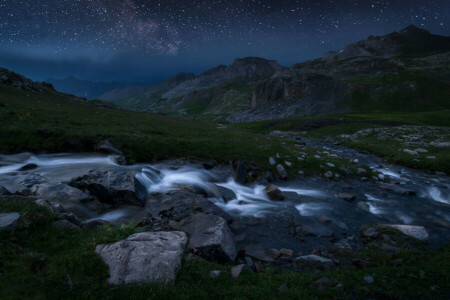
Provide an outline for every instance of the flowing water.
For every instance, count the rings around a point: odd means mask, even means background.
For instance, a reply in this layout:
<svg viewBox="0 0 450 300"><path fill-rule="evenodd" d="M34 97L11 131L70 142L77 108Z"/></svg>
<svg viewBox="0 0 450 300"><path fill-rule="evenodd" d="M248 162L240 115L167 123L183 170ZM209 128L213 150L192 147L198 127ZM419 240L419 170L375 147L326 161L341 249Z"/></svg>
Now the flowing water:
<svg viewBox="0 0 450 300"><path fill-rule="evenodd" d="M374 155L361 153L351 149L317 142L316 146L364 164L385 174L386 181L407 189L414 190L417 195L401 195L381 189L378 181L362 181L358 178L329 181L319 177L306 177L295 180L276 183L287 199L277 202L271 201L264 192L264 185L243 186L234 181L231 166L217 166L209 170L204 169L201 164L191 164L179 161L171 161L154 164L139 164L127 166L118 165L112 157L95 154L68 154L34 155L28 153L0 156L0 184L12 192L20 191L38 184L59 184L88 173L91 170L137 170L136 178L145 185L148 193L163 193L169 190L177 189L181 185L194 187L206 191L208 195L214 195L213 186L218 185L233 191L236 195L235 199L227 201L217 196L207 198L233 217L233 221L230 226L235 235L237 244L256 256L262 256L270 248L289 248L295 251L308 252L315 247L330 246L338 241L358 236L361 226L373 224L401 224L422 225L430 232L430 245L437 246L450 241L450 178L445 175L412 170L398 166L386 166ZM87 220L102 219L115 223L144 218L147 208L128 205L103 212L84 216ZM356 199L350 202L337 198L336 193L349 192L355 195ZM20 171L21 167L34 163L36 168ZM64 199L60 201L64 207Z"/></svg>

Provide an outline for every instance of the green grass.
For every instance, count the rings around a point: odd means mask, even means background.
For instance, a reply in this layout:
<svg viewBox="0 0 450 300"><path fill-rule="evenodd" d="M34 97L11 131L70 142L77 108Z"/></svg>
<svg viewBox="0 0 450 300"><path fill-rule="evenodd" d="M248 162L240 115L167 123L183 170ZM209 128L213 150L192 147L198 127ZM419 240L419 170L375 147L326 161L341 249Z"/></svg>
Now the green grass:
<svg viewBox="0 0 450 300"><path fill-rule="evenodd" d="M28 200L18 199L3 199L0 203L0 212L18 212L22 215L18 227L13 234L0 232L0 299L181 299L301 299L346 298L363 299L367 298L396 299L444 299L450 291L449 281L447 276L450 270L450 245L431 252L404 249L393 257L369 247L357 255L375 263L376 267L362 270L353 268L315 273L307 271L299 273L285 272L269 267L256 275L246 271L236 280L230 276L230 266L216 264L199 260L184 260L174 287L157 284L134 284L126 286L109 286L106 282L108 275L108 268L93 251L98 244L115 242L139 231L132 223L113 227L106 226L96 229L78 231L69 229L56 229L50 224L59 217ZM318 289L311 283L324 276L330 277L332 283ZM208 276L209 271L217 269L222 270L222 274L216 280ZM376 281L372 284L366 284L363 279L365 275L372 275ZM400 266L393 266L391 259L402 258L406 261ZM288 291L278 292L278 286L288 283ZM343 292L333 288L340 282L345 286Z"/></svg>

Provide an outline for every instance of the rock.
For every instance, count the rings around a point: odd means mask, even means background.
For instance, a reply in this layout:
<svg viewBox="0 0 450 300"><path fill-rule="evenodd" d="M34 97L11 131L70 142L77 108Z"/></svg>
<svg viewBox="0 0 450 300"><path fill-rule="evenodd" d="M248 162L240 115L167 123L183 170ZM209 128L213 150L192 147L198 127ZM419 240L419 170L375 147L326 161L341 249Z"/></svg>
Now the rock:
<svg viewBox="0 0 450 300"><path fill-rule="evenodd" d="M356 198L354 194L348 193L340 193L336 195L336 197L342 199L346 201L352 201Z"/></svg>
<svg viewBox="0 0 450 300"><path fill-rule="evenodd" d="M272 166L276 164L276 162L274 158L272 157L270 157L269 160L270 165Z"/></svg>
<svg viewBox="0 0 450 300"><path fill-rule="evenodd" d="M280 292L283 292L288 290L288 285L287 283L283 283L277 290Z"/></svg>
<svg viewBox="0 0 450 300"><path fill-rule="evenodd" d="M407 149L403 149L403 152L408 153L408 154L417 156L418 154L419 153L413 150Z"/></svg>
<svg viewBox="0 0 450 300"><path fill-rule="evenodd" d="M279 252L281 256L283 256L292 257L293 255L293 250L289 249L280 249L280 251Z"/></svg>
<svg viewBox="0 0 450 300"><path fill-rule="evenodd" d="M365 282L370 284L374 282L374 278L371 276L368 275L364 277L364 280Z"/></svg>
<svg viewBox="0 0 450 300"><path fill-rule="evenodd" d="M303 236L307 235L308 236L332 237L334 234L333 230L328 227L321 222L320 220L316 220L309 218L305 217L301 218L297 217L297 219L301 219L301 220L300 224L302 225L296 227L296 232Z"/></svg>
<svg viewBox="0 0 450 300"><path fill-rule="evenodd" d="M0 213L0 229L1 229L7 232L13 232L16 228L18 224L20 218L20 214L16 212L12 212L14 213Z"/></svg>
<svg viewBox="0 0 450 300"><path fill-rule="evenodd" d="M329 171L328 171L324 173L324 176L329 179L330 178L334 177L333 176L333 172Z"/></svg>
<svg viewBox="0 0 450 300"><path fill-rule="evenodd" d="M432 159L432 160L436 159L436 156L429 156L425 157L428 159Z"/></svg>
<svg viewBox="0 0 450 300"><path fill-rule="evenodd" d="M413 190L408 189L404 188L398 186L393 184L381 183L380 186L380 188L385 190L391 192L401 195L416 195L416 192Z"/></svg>
<svg viewBox="0 0 450 300"><path fill-rule="evenodd" d="M204 214L205 213L198 213L179 222L177 229L190 233L189 249L197 249L197 255L211 261L223 262L232 262L235 260L237 253L236 247L232 233L228 226L226 221L222 218L217 216Z"/></svg>
<svg viewBox="0 0 450 300"><path fill-rule="evenodd" d="M80 204L92 201L94 198L79 189L66 184L40 184L36 190L36 194L39 198L52 203L59 204L63 204L68 209Z"/></svg>
<svg viewBox="0 0 450 300"><path fill-rule="evenodd" d="M332 282L331 281L328 277L322 277L311 284L311 286L312 286L321 290L324 288L324 285L328 285Z"/></svg>
<svg viewBox="0 0 450 300"><path fill-rule="evenodd" d="M272 201L280 201L284 200L284 197L282 193L278 188L278 187L272 184L268 184L264 190L264 191Z"/></svg>
<svg viewBox="0 0 450 300"><path fill-rule="evenodd" d="M331 163L325 163L330 167L335 167L335 164Z"/></svg>
<svg viewBox="0 0 450 300"><path fill-rule="evenodd" d="M18 169L18 171L24 171L36 169L38 166L36 164L32 163L28 164L27 164Z"/></svg>
<svg viewBox="0 0 450 300"><path fill-rule="evenodd" d="M368 227L370 228L365 228L361 230L361 236L365 242L366 242L377 239L380 235L380 234L377 228L373 227Z"/></svg>
<svg viewBox="0 0 450 300"><path fill-rule="evenodd" d="M126 239L112 244L104 244L96 247L95 252L100 255L104 262L108 265L110 277L107 282L114 285L124 284L152 282L173 283L181 266L181 261L188 238L184 232L146 232L134 234L130 236Z"/></svg>
<svg viewBox="0 0 450 300"><path fill-rule="evenodd" d="M363 175L367 174L367 171L366 170L362 168L358 168L357 170L357 174L359 175Z"/></svg>
<svg viewBox="0 0 450 300"><path fill-rule="evenodd" d="M276 168L279 176L280 176L281 179L287 179L288 177L288 175L284 167L280 164L278 164Z"/></svg>
<svg viewBox="0 0 450 300"><path fill-rule="evenodd" d="M292 163L287 161L284 162L286 166L290 168L291 166L292 168Z"/></svg>
<svg viewBox="0 0 450 300"><path fill-rule="evenodd" d="M359 201L361 202L357 202L357 207L361 209L362 210L366 211L366 212L370 213L370 207L368 203L367 202Z"/></svg>
<svg viewBox="0 0 450 300"><path fill-rule="evenodd" d="M405 235L418 240L421 241L426 241L429 239L429 235L425 228L423 226L405 225L380 225L383 227L393 228L398 230Z"/></svg>
<svg viewBox="0 0 450 300"><path fill-rule="evenodd" d="M272 259L277 260L280 256L280 251L279 251L276 249L270 249L267 251L267 255Z"/></svg>
<svg viewBox="0 0 450 300"><path fill-rule="evenodd" d="M223 199L226 203L227 202L231 200L237 199L237 194L236 196L235 192L230 189L217 185L215 185L215 189L217 190L217 195L218 197Z"/></svg>
<svg viewBox="0 0 450 300"><path fill-rule="evenodd" d="M5 187L1 186L0 187L0 196L7 196L12 195L12 193L8 191Z"/></svg>
<svg viewBox="0 0 450 300"><path fill-rule="evenodd" d="M37 199L35 202L37 205L48 208L51 212L59 214L65 212L65 210L63 206L61 204L52 202L42 199Z"/></svg>
<svg viewBox="0 0 450 300"><path fill-rule="evenodd" d="M220 270L214 270L209 272L210 277L214 278L218 278L220 276L221 272Z"/></svg>
<svg viewBox="0 0 450 300"><path fill-rule="evenodd" d="M91 170L88 174L73 180L68 184L71 186L86 191L97 198L101 203L120 204L130 204L140 206L144 206L148 194L145 186L136 177L136 172L129 170L109 170L105 171L101 170Z"/></svg>
<svg viewBox="0 0 450 300"><path fill-rule="evenodd" d="M260 272L264 269L264 265L259 261L255 261L254 265L256 272Z"/></svg>
<svg viewBox="0 0 450 300"><path fill-rule="evenodd" d="M95 150L106 154L110 154L115 155L115 158L118 163L124 165L126 164L126 160L123 152L114 147L112 143L108 141L104 140L99 143L95 146Z"/></svg>
<svg viewBox="0 0 450 300"><path fill-rule="evenodd" d="M237 265L231 268L231 276L234 278L238 278L243 269L246 267L246 264L239 264L241 265Z"/></svg>
<svg viewBox="0 0 450 300"><path fill-rule="evenodd" d="M78 226L82 226L83 225L83 221L80 220L77 216L72 213L61 213L61 214L65 219L74 224Z"/></svg>
<svg viewBox="0 0 450 300"><path fill-rule="evenodd" d="M341 166L340 168L339 166L339 170L340 170L346 174L347 175L352 175L353 173L351 170L345 167Z"/></svg>
<svg viewBox="0 0 450 300"><path fill-rule="evenodd" d="M428 153L429 151L427 149L421 148L416 149L414 150L415 152L424 153Z"/></svg>
<svg viewBox="0 0 450 300"><path fill-rule="evenodd" d="M245 163L239 161L237 164L235 175L235 181L240 184L243 185L246 183L247 179L247 169Z"/></svg>
<svg viewBox="0 0 450 300"><path fill-rule="evenodd" d="M94 220L83 223L82 227L85 229L93 229L104 226L105 225L112 225L111 223L105 220L97 219L98 220Z"/></svg>
<svg viewBox="0 0 450 300"><path fill-rule="evenodd" d="M330 259L316 255L312 254L311 255L301 256L297 258L296 259L297 262L300 262L310 264L318 264L322 265L326 268L330 268L334 267L334 262Z"/></svg>
<svg viewBox="0 0 450 300"><path fill-rule="evenodd" d="M251 269L254 267L254 263L251 257L249 256L245 256L245 262L247 266Z"/></svg>
<svg viewBox="0 0 450 300"><path fill-rule="evenodd" d="M352 261L353 265L354 265L359 268L367 268L375 266L376 265L371 262L366 260L358 259L353 259Z"/></svg>
<svg viewBox="0 0 450 300"><path fill-rule="evenodd" d="M344 285L342 283L338 283L334 288L336 290L340 291L344 291Z"/></svg>
<svg viewBox="0 0 450 300"><path fill-rule="evenodd" d="M70 229L81 230L81 228L77 225L67 220L57 220L52 223L52 226L58 229Z"/></svg>

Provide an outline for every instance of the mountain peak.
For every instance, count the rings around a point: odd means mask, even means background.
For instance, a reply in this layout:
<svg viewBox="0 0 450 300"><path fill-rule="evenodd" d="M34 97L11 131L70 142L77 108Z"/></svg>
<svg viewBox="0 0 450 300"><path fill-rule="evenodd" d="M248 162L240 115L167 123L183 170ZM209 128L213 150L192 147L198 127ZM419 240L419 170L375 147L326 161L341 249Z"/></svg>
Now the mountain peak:
<svg viewBox="0 0 450 300"><path fill-rule="evenodd" d="M416 27L415 25L410 25L399 31L400 34L431 34L430 32L424 29Z"/></svg>

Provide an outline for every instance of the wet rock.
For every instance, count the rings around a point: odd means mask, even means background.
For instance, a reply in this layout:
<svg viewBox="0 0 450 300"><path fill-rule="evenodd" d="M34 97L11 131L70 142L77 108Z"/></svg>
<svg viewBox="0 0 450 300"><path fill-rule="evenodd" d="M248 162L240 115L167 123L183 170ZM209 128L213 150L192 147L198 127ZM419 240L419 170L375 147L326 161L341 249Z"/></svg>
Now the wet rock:
<svg viewBox="0 0 450 300"><path fill-rule="evenodd" d="M272 166L276 164L276 162L274 158L272 157L270 157L269 160L270 165Z"/></svg>
<svg viewBox="0 0 450 300"><path fill-rule="evenodd" d="M12 212L14 213L0 213L0 229L7 232L11 232L15 230L18 224L20 218L20 214L16 212Z"/></svg>
<svg viewBox="0 0 450 300"><path fill-rule="evenodd" d="M220 276L221 272L220 270L214 270L209 272L210 277L214 278L218 278Z"/></svg>
<svg viewBox="0 0 450 300"><path fill-rule="evenodd" d="M235 260L237 253L236 247L232 233L224 219L220 217L201 213L198 213L183 220L178 224L177 229L190 233L189 249L197 249L197 255L211 261L215 261L223 263L228 262L232 262Z"/></svg>
<svg viewBox="0 0 450 300"><path fill-rule="evenodd" d="M218 196L222 198L225 202L236 199L237 197L235 193L235 192L230 189L217 185L215 185L215 187L217 191Z"/></svg>
<svg viewBox="0 0 450 300"><path fill-rule="evenodd" d="M81 228L77 225L67 220L57 220L52 223L52 226L58 229L68 229L81 230Z"/></svg>
<svg viewBox="0 0 450 300"><path fill-rule="evenodd" d="M91 202L95 198L89 195L79 189L66 184L40 184L36 190L36 194L39 198L47 201L56 203L63 204L68 208L72 207L81 203Z"/></svg>
<svg viewBox="0 0 450 300"><path fill-rule="evenodd" d="M429 235L425 228L423 226L405 225L380 225L383 227L393 228L398 230L405 235L414 239L416 239L420 241L428 241L429 237Z"/></svg>
<svg viewBox="0 0 450 300"><path fill-rule="evenodd" d="M114 147L112 143L106 140L99 142L95 147L94 147L96 151L107 154L111 154L114 155L116 160L118 164L125 165L126 163L126 159L123 152Z"/></svg>
<svg viewBox="0 0 450 300"><path fill-rule="evenodd" d="M123 284L153 282L169 283L173 283L181 266L181 261L188 238L184 232L144 232L131 235L127 239L111 244L104 244L96 247L95 252L100 255L104 262L108 265L110 277L107 282L114 285Z"/></svg>
<svg viewBox="0 0 450 300"><path fill-rule="evenodd" d="M8 191L5 187L1 186L0 187L0 196L7 196L12 195L12 193Z"/></svg>
<svg viewBox="0 0 450 300"><path fill-rule="evenodd" d="M240 274L242 271L246 266L246 264L239 264L241 265L237 265L231 268L231 275L233 278L237 278L241 275Z"/></svg>
<svg viewBox="0 0 450 300"><path fill-rule="evenodd" d="M279 176L282 179L287 179L288 177L288 175L284 167L280 164L278 164L276 168Z"/></svg>
<svg viewBox="0 0 450 300"><path fill-rule="evenodd" d="M88 174L73 180L68 184L71 186L86 191L97 198L101 203L120 204L128 204L140 206L144 206L147 195L146 187L136 178L136 172L129 170L107 170L109 171L92 170Z"/></svg>
<svg viewBox="0 0 450 300"><path fill-rule="evenodd" d="M28 176L21 181L21 184L27 188L30 188L36 185L38 185L46 182L47 180L46 178L40 175L36 174L32 174Z"/></svg>
<svg viewBox="0 0 450 300"><path fill-rule="evenodd" d="M357 197L353 194L349 193L340 193L336 195L336 197L342 199L346 201L352 201Z"/></svg>
<svg viewBox="0 0 450 300"><path fill-rule="evenodd" d="M235 174L235 181L240 184L243 185L246 183L247 179L247 170L246 166L244 162L238 162Z"/></svg>
<svg viewBox="0 0 450 300"><path fill-rule="evenodd" d="M370 213L370 207L368 203L366 202L360 201L362 202L358 202L357 205L358 208L367 212Z"/></svg>
<svg viewBox="0 0 450 300"><path fill-rule="evenodd" d="M18 169L18 171L25 171L32 170L38 168L38 165L37 165L33 163L29 163L31 164L27 164Z"/></svg>
<svg viewBox="0 0 450 300"><path fill-rule="evenodd" d="M404 188L394 184L381 183L380 186L381 189L394 193L401 195L416 195L416 192L413 190Z"/></svg>
<svg viewBox="0 0 450 300"><path fill-rule="evenodd" d="M360 259L356 259L352 260L353 265L354 265L359 268L367 268L375 266L376 265L371 262L366 260Z"/></svg>
<svg viewBox="0 0 450 300"><path fill-rule="evenodd" d="M105 220L99 219L95 220L93 220L86 222L82 224L83 229L93 229L104 226L105 225L112 225L111 223Z"/></svg>
<svg viewBox="0 0 450 300"><path fill-rule="evenodd" d="M297 258L296 259L297 262L309 264L318 264L323 266L326 268L330 268L334 267L334 262L330 259L320 256L312 254L311 255L301 256Z"/></svg>
<svg viewBox="0 0 450 300"><path fill-rule="evenodd" d="M272 201L280 201L284 200L284 197L282 193L278 188L278 187L272 184L269 184L264 190L264 191Z"/></svg>

